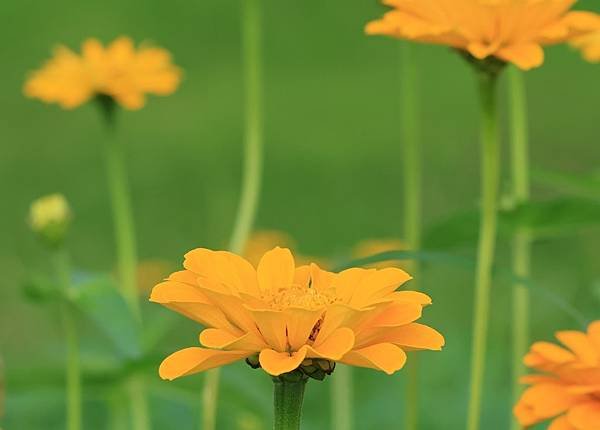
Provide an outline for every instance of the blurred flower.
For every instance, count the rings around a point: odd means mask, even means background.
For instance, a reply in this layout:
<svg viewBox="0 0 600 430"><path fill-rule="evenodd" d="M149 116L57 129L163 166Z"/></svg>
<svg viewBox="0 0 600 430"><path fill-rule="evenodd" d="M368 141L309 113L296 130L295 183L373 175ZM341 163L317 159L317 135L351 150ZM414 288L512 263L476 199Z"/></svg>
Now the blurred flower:
<svg viewBox="0 0 600 430"><path fill-rule="evenodd" d="M42 238L46 242L52 245L57 245L63 241L72 217L72 214L68 203L65 197L61 194L52 194L40 198L31 203L29 215L29 224L32 230Z"/></svg>
<svg viewBox="0 0 600 430"><path fill-rule="evenodd" d="M289 249L275 248L263 256L256 269L243 258L228 252L197 249L186 254L183 271L173 273L168 280L154 287L150 300L175 310L207 327L200 334L200 343L207 348L193 347L176 352L163 361L159 369L160 377L170 380L245 359L252 367L262 367L268 374L276 376L297 370L318 380L332 372L336 362L380 370L390 374L402 368L406 360L405 350L421 349L440 350L445 342L441 334L429 327L415 322L421 317L422 308L432 302L426 294L410 291L395 291L411 277L402 270L391 268L381 270L353 268L337 274L325 271L314 264L297 267Z"/></svg>
<svg viewBox="0 0 600 430"><path fill-rule="evenodd" d="M81 56L64 46L58 46L54 52L54 57L47 62L43 68L33 73L25 83L24 92L28 97L37 98L48 103L57 103L66 110L80 106L98 95L108 96L127 109L140 109L145 105L145 94L167 95L173 93L178 86L181 78L181 71L172 64L169 52L160 48L144 45L136 50L131 39L127 37L120 37L105 48L97 39L88 39L83 43Z"/></svg>
<svg viewBox="0 0 600 430"><path fill-rule="evenodd" d="M578 37L600 29L600 17L595 13L569 10L576 0L383 0L384 4L393 8L381 19L369 23L366 28L367 34L384 35L427 43L446 45L467 52L475 58L481 60L491 57L514 64L524 70L540 66L544 60L543 46L561 43L574 40Z"/></svg>
<svg viewBox="0 0 600 430"><path fill-rule="evenodd" d="M515 407L514 412L520 424L527 427L552 418L549 430L591 430L600 429L600 320L589 325L587 333L576 331L562 331L555 335L566 348L547 342L538 342L533 344L523 362L528 366L543 373L523 377L521 382L532 385L524 393Z"/></svg>
<svg viewBox="0 0 600 430"><path fill-rule="evenodd" d="M600 62L600 31L599 31L592 34L586 35L575 39L572 43L572 45L581 50L584 57L587 61L594 62Z"/></svg>
<svg viewBox="0 0 600 430"><path fill-rule="evenodd" d="M352 255L355 258L364 258L390 251L403 251L408 249L406 245L402 241L394 239L370 239L359 242L354 248ZM391 260L372 264L367 267L371 267L381 269L388 267L402 267L403 261L401 260Z"/></svg>

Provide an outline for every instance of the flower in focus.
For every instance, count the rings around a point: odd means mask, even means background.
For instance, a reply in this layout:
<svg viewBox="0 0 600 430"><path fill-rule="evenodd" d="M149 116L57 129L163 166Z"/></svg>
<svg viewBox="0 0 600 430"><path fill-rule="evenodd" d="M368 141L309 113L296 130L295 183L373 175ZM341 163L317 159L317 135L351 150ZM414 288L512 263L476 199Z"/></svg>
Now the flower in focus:
<svg viewBox="0 0 600 430"><path fill-rule="evenodd" d="M526 376L521 381L531 385L523 394L513 410L520 424L527 427L552 418L549 430L593 430L600 429L600 320L589 325L587 332L571 331L558 332L556 336L564 347L548 342L538 342L533 344L524 361L527 366L543 373Z"/></svg>
<svg viewBox="0 0 600 430"><path fill-rule="evenodd" d="M52 245L60 243L64 238L71 220L72 214L68 203L65 197L61 194L52 194L40 198L31 203L29 214L29 224L32 230L37 234L45 241Z"/></svg>
<svg viewBox="0 0 600 430"><path fill-rule="evenodd" d="M391 251L403 251L408 249L406 245L402 241L394 239L372 239L366 240L360 242L354 247L352 255L355 258L366 258L378 254ZM402 267L402 260L390 260L368 265L371 267L381 269L388 267Z"/></svg>
<svg viewBox="0 0 600 430"><path fill-rule="evenodd" d="M204 347L192 347L176 352L164 360L159 369L160 377L170 380L245 359L253 367L262 367L268 374L276 376L297 370L319 379L332 372L336 362L394 373L405 365L407 350L441 350L445 340L436 330L415 322L421 317L422 309L432 301L426 294L410 291L395 291L411 277L402 270L391 268L381 270L353 268L339 273L324 271L314 264L297 267L289 249L276 248L264 254L256 269L244 259L229 252L197 249L186 254L183 271L173 273L166 281L157 285L152 292L150 300L168 307L205 326L198 339Z"/></svg>
<svg viewBox="0 0 600 430"><path fill-rule="evenodd" d="M572 42L572 45L577 48L580 49L585 59L590 62L600 62L600 31L580 37L576 39Z"/></svg>
<svg viewBox="0 0 600 430"><path fill-rule="evenodd" d="M421 42L445 45L465 51L477 59L481 60L491 57L514 64L520 68L526 70L540 66L544 60L543 46L567 42L600 29L600 17L592 12L572 11L571 7L577 0L384 0L384 4L394 9L385 14L383 18L369 23L366 29L368 34L389 36Z"/></svg>
<svg viewBox="0 0 600 430"><path fill-rule="evenodd" d="M169 52L160 48L144 45L136 49L131 39L127 37L120 37L105 48L97 39L87 39L82 45L81 55L64 46L58 46L54 52L54 57L47 62L44 67L32 74L25 83L24 92L28 97L37 98L48 103L56 103L67 110L80 106L98 95L108 96L125 108L135 110L144 107L146 94L168 95L174 92L178 86L181 78L181 71L172 64Z"/></svg>

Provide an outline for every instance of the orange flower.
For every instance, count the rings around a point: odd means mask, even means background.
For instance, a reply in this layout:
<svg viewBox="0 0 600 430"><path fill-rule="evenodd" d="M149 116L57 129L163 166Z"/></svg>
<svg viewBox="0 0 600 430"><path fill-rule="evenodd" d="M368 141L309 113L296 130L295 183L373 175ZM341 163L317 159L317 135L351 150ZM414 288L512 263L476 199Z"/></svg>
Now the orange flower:
<svg viewBox="0 0 600 430"><path fill-rule="evenodd" d="M183 271L174 273L165 281L154 288L150 300L164 305L205 326L198 339L203 347L192 347L176 352L164 360L159 369L160 377L170 380L245 359L255 367L261 366L270 375L276 376L299 369L310 377L311 372L331 373L336 362L376 369L391 374L405 366L407 350L440 350L445 342L441 334L429 327L415 322L421 317L422 308L432 302L424 293L395 290L411 277L402 270L390 268L382 270L354 268L338 273L326 272L314 264L297 267L289 249L276 248L264 254L256 269L243 258L228 252L197 249L186 254Z"/></svg>
<svg viewBox="0 0 600 430"><path fill-rule="evenodd" d="M600 320L589 325L587 333L576 331L567 331L559 332L555 335L566 348L547 342L538 342L533 344L524 361L527 366L543 372L543 374L530 375L523 378L523 382L533 385L525 391L514 409L514 413L522 426L530 426L549 419L553 420L548 430L600 430Z"/></svg>
<svg viewBox="0 0 600 430"><path fill-rule="evenodd" d="M140 109L145 105L145 94L167 95L173 93L179 85L181 74L180 70L172 64L170 54L164 49L148 46L141 46L137 51L131 39L126 37L119 37L106 48L96 39L88 39L82 45L82 52L80 56L64 46L56 47L53 58L47 62L43 68L33 73L25 84L24 92L28 97L37 98L48 103L57 103L66 110L80 106L95 96L102 95L108 96L127 109Z"/></svg>
<svg viewBox="0 0 600 430"><path fill-rule="evenodd" d="M600 17L594 13L569 10L576 0L384 0L384 4L394 8L381 19L368 24L366 30L368 34L378 34L428 43L445 45L466 51L479 60L495 57L503 61L512 63L525 70L540 66L544 59L543 46L562 43L600 29Z"/></svg>
<svg viewBox="0 0 600 430"><path fill-rule="evenodd" d="M599 31L592 34L586 35L576 39L572 43L572 45L581 50L584 57L587 61L592 62L600 62L600 31Z"/></svg>

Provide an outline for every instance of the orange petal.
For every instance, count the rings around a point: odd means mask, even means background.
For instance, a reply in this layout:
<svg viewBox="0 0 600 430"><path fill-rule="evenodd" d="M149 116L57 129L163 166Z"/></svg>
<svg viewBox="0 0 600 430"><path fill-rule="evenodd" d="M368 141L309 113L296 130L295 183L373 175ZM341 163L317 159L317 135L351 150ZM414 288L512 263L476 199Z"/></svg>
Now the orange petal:
<svg viewBox="0 0 600 430"><path fill-rule="evenodd" d="M414 291L397 291L392 293L391 297L394 301L399 302L406 302L418 304L424 306L431 305L432 301L431 297L423 293Z"/></svg>
<svg viewBox="0 0 600 430"><path fill-rule="evenodd" d="M323 358L335 361L339 360L353 348L355 339L354 332L348 328L337 328L330 336L319 343L315 343L312 347L308 346L308 352L307 356L311 358Z"/></svg>
<svg viewBox="0 0 600 430"><path fill-rule="evenodd" d="M385 268L371 273L362 279L350 301L350 306L362 307L367 306L373 302L393 292L401 285L412 278L411 276L401 269L393 268Z"/></svg>
<svg viewBox="0 0 600 430"><path fill-rule="evenodd" d="M258 282L261 290L265 291L276 290L283 287L289 287L293 282L295 274L295 264L294 259L289 249L277 247L272 250L267 252L260 260L257 270Z"/></svg>
<svg viewBox="0 0 600 430"><path fill-rule="evenodd" d="M508 46L497 51L496 55L501 59L514 64L522 70L529 70L541 66L544 61L544 52L540 45L533 43L523 43L521 44Z"/></svg>
<svg viewBox="0 0 600 430"><path fill-rule="evenodd" d="M289 308L284 311L285 324L287 336L287 341L292 350L299 350L302 346L306 345L313 329L323 314L323 309L312 310L297 308Z"/></svg>
<svg viewBox="0 0 600 430"><path fill-rule="evenodd" d="M288 345L286 333L286 320L285 315L282 311L266 310L259 310L249 309L250 312L260 333L270 347L275 350L280 352L288 350Z"/></svg>
<svg viewBox="0 0 600 430"><path fill-rule="evenodd" d="M295 285L308 286L310 279L310 266L306 265L298 267L295 270L293 284Z"/></svg>
<svg viewBox="0 0 600 430"><path fill-rule="evenodd" d="M543 358L549 361L557 364L561 364L574 361L576 359L575 355L568 351L554 344L547 342L535 342L531 348L531 352L535 353L539 355Z"/></svg>
<svg viewBox="0 0 600 430"><path fill-rule="evenodd" d="M591 401L577 405L572 407L567 414L568 421L577 429L588 430L595 430L600 429L600 401L596 400L597 401Z"/></svg>
<svg viewBox="0 0 600 430"><path fill-rule="evenodd" d="M351 351L344 356L340 361L343 363L360 367L365 367L383 371L388 374L392 374L402 368L406 361L406 355L404 351L397 346L390 343L380 343L356 350Z"/></svg>
<svg viewBox="0 0 600 430"><path fill-rule="evenodd" d="M208 328L202 331L199 337L201 344L208 348L243 351L259 351L267 347L266 343L259 337L252 333L247 333L241 336L237 336L226 330Z"/></svg>
<svg viewBox="0 0 600 430"><path fill-rule="evenodd" d="M412 323L403 326L390 328L376 329L370 332L365 332L365 339L361 339L361 345L383 342L393 343L401 347L406 350L441 350L445 343L445 339L439 332L432 328L422 324L416 323Z"/></svg>
<svg viewBox="0 0 600 430"><path fill-rule="evenodd" d="M411 303L394 302L385 307L385 308L381 313L368 323L369 326L374 328L387 327L395 327L408 324L420 318L422 314L422 307L423 306Z"/></svg>
<svg viewBox="0 0 600 430"><path fill-rule="evenodd" d="M551 422L548 428L548 430L577 430L576 428L572 426L566 416L562 416L558 418L557 418Z"/></svg>
<svg viewBox="0 0 600 430"><path fill-rule="evenodd" d="M569 394L565 386L557 384L545 383L541 383L528 388L523 394L521 398L521 402L528 406L535 415L541 419L545 419L554 417L566 411L573 403L577 401L577 397Z"/></svg>
<svg viewBox="0 0 600 430"><path fill-rule="evenodd" d="M600 321L594 321L596 322L591 323L588 328L588 335L597 352L600 354Z"/></svg>
<svg viewBox="0 0 600 430"><path fill-rule="evenodd" d="M180 377L189 375L228 364L250 356L253 352L241 351L225 351L213 350L196 347L192 347L175 352L164 360L161 364L159 370L159 374L162 379L172 380Z"/></svg>
<svg viewBox="0 0 600 430"><path fill-rule="evenodd" d="M298 368L306 356L307 350L303 348L296 352L289 353L287 352L278 352L271 349L265 349L260 352L259 357L259 361L263 370L264 370L271 375L276 376L293 371Z"/></svg>
<svg viewBox="0 0 600 430"><path fill-rule="evenodd" d="M587 365L593 366L597 364L600 358L600 354L596 350L589 337L584 333L576 331L561 331L556 334L557 339L575 353L580 360Z"/></svg>
<svg viewBox="0 0 600 430"><path fill-rule="evenodd" d="M337 294L340 298L342 303L348 304L351 300L360 283L366 276L375 271L375 269L351 268L338 273L332 282Z"/></svg>

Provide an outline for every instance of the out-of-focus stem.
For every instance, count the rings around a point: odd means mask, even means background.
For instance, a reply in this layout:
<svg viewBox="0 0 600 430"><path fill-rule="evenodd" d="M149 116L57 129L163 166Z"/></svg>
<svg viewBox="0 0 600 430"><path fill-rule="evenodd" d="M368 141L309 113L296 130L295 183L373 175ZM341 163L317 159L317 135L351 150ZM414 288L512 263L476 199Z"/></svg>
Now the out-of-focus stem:
<svg viewBox="0 0 600 430"><path fill-rule="evenodd" d="M339 365L335 369L335 376L332 376L331 385L332 422L332 426L333 430L352 430L353 426L353 377L352 367Z"/></svg>
<svg viewBox="0 0 600 430"><path fill-rule="evenodd" d="M514 203L518 205L525 203L529 200L530 192L529 167L529 150L527 116L527 108L524 79L522 72L512 67L509 73L509 93L511 128L511 153L512 191ZM526 354L529 342L529 304L530 300L529 291L526 286L516 282L513 286L513 317L512 326L513 348L512 370L513 374L513 404L515 404L521 392L520 378L525 372L523 358ZM525 279L530 276L532 238L530 232L525 228L519 228L512 238L512 260L513 272L521 278ZM518 430L522 428L512 415L512 430Z"/></svg>

